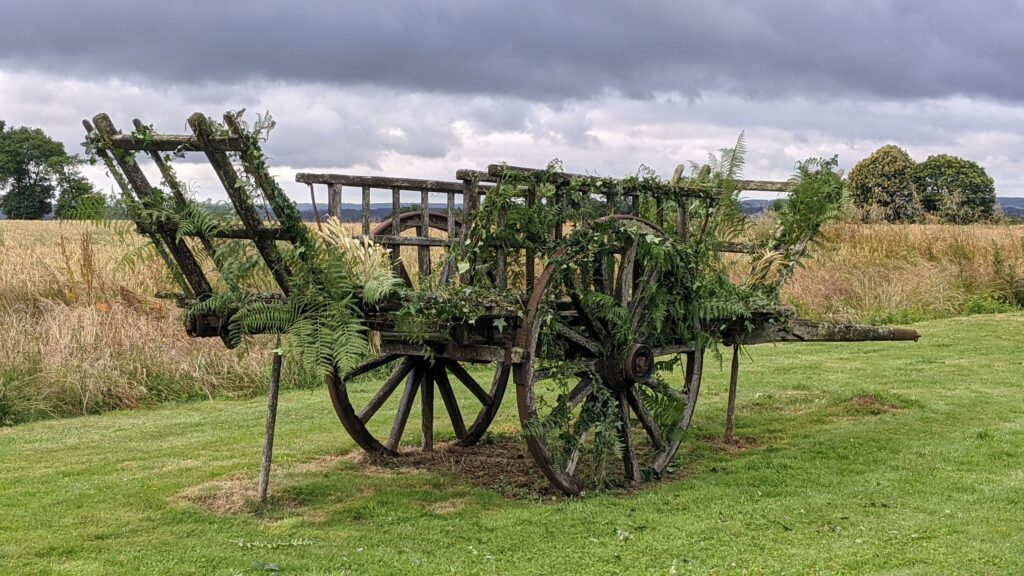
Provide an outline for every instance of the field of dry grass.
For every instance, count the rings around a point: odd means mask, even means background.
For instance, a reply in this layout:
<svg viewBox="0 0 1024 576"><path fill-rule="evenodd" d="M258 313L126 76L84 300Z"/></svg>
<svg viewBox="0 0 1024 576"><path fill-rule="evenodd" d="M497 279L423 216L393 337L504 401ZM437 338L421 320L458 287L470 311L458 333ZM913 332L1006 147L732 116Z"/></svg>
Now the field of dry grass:
<svg viewBox="0 0 1024 576"><path fill-rule="evenodd" d="M1024 306L1024 226L988 225L959 226L949 225L861 225L838 223L825 228L821 243L784 289L783 299L805 316L827 320L873 323L902 323L976 313L1001 312Z"/></svg>
<svg viewBox="0 0 1024 576"><path fill-rule="evenodd" d="M258 353L245 357L224 349L219 340L190 340L182 330L181 313L169 303L151 297L158 291L171 289L160 262L145 258L133 268L119 263L123 255L140 246L141 237L82 223L0 221L0 425L47 416L80 414L204 397L244 395L264 384L265 363Z"/></svg>
<svg viewBox="0 0 1024 576"><path fill-rule="evenodd" d="M267 355L264 350L245 355L225 350L218 339L192 340L181 329L181 312L168 303L151 297L160 290L173 290L158 259L142 258L133 266L125 265L123 255L136 251L142 240L133 233L78 223L1 221L0 238L0 425L48 416L75 415L205 397L245 396L256 392L267 382ZM1024 226L863 225L835 224L826 229L822 244L787 286L782 297L803 315L821 319L882 323L908 322L970 313L1006 311L1024 304ZM286 382L299 382L301 374L286 374ZM402 257L415 262L413 248Z"/></svg>

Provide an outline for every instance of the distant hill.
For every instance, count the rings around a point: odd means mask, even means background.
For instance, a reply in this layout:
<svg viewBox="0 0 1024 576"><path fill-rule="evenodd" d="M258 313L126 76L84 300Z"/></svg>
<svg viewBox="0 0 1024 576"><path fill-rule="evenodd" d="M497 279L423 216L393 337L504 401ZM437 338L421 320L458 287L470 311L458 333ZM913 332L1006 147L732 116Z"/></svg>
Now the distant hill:
<svg viewBox="0 0 1024 576"><path fill-rule="evenodd" d="M997 197L997 202L1005 214L1008 216L1019 219L1024 219L1024 198L1018 197Z"/></svg>

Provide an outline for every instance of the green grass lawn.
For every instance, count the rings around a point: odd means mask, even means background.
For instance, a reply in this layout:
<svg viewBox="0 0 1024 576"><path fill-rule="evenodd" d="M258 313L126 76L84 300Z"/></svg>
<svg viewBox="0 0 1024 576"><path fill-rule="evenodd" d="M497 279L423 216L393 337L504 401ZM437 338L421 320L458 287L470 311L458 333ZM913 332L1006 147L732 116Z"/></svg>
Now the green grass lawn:
<svg viewBox="0 0 1024 576"><path fill-rule="evenodd" d="M263 428L264 400L200 402L157 409L34 423L0 430L0 574L30 574L286 574L862 574L1007 574L1024 572L1024 314L955 319L918 324L921 342L766 346L749 349L741 379L736 433L748 440L745 450L723 449L714 440L722 432L727 372L712 361L690 436L678 457L679 477L634 493L609 493L577 499L511 498L450 475L412 470L389 474L363 468L342 456L356 449L336 420L325 390L287 392L282 395L271 506L218 515L181 494L222 495L210 481L238 490L256 484ZM515 430L514 389L511 385L495 429Z"/></svg>

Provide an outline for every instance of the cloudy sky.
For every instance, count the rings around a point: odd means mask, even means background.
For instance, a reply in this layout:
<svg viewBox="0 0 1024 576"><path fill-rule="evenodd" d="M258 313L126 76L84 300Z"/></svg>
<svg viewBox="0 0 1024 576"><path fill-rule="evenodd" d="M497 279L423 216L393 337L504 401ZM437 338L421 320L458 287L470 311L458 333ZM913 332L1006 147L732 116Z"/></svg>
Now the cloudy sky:
<svg viewBox="0 0 1024 576"><path fill-rule="evenodd" d="M299 170L451 179L456 169L500 162L541 166L557 156L570 170L623 176L644 163L667 175L680 162L703 159L707 153L732 144L743 130L749 143L747 178L784 179L799 159L837 154L846 169L884 143L897 143L919 160L940 152L975 159L989 170L1002 197L1024 195L1024 1L937 2L933 0L831 0L827 2L756 0L711 3L520 0L375 1L360 2L240 0L155 2L100 0L34 0L7 4L0 39L0 117L10 125L36 125L80 153L81 120L104 110L123 128L137 117L167 133L186 133L185 118L197 110L217 117L227 110L270 111L279 123L266 147L279 180L288 184ZM201 198L224 199L205 165L178 165ZM111 185L100 169L87 174L108 190ZM296 198L308 198L304 188L291 184L287 190Z"/></svg>

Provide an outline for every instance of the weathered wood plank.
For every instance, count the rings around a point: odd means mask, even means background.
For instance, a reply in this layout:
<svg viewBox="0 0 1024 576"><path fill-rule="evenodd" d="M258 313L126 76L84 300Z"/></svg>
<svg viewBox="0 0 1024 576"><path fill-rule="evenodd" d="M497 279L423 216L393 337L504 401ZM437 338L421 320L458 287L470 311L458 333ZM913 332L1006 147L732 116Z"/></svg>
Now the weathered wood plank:
<svg viewBox="0 0 1024 576"><path fill-rule="evenodd" d="M274 276L276 282L285 294L289 293L290 273L285 264L278 248L273 241L260 237L260 232L264 227L260 216L245 189L245 185L239 177L226 153L207 145L212 143L212 129L207 118L202 113L194 113L188 120L189 125L202 145L203 151L217 174L242 223L254 236L253 242Z"/></svg>
<svg viewBox="0 0 1024 576"><path fill-rule="evenodd" d="M341 185L331 184L328 187L328 215L332 216L340 221L342 216L342 196L343 188Z"/></svg>
<svg viewBox="0 0 1024 576"><path fill-rule="evenodd" d="M800 319L796 319L775 324L762 324L751 332L742 333L737 336L739 343L747 345L774 342L847 342L870 341L918 341L919 333L913 329L847 324L836 324Z"/></svg>
<svg viewBox="0 0 1024 576"><path fill-rule="evenodd" d="M144 137L139 135L131 134L116 134L109 140L109 146L114 149L128 151L165 152L186 152L201 151L204 146L196 137L187 135L175 135L153 134ZM241 142L236 138L232 137L216 136L207 145L216 150L227 152L242 150Z"/></svg>
<svg viewBox="0 0 1024 576"><path fill-rule="evenodd" d="M370 235L370 187L366 186L362 186L361 205L361 213L362 231L363 235Z"/></svg>
<svg viewBox="0 0 1024 576"><path fill-rule="evenodd" d="M430 217L429 206L429 192L426 190L422 190L420 199L421 221L419 228L417 230L417 236L423 240L430 240L430 232L429 221ZM431 270L431 258L429 246L420 244L418 248L418 265L420 286L430 282Z"/></svg>
<svg viewBox="0 0 1024 576"><path fill-rule="evenodd" d="M447 375L443 362L437 362L435 366L434 379L448 414L457 438L461 440L465 438L467 434L466 426L455 395Z"/></svg>
<svg viewBox="0 0 1024 576"><path fill-rule="evenodd" d="M462 345L440 342L427 348L421 345L397 341L388 341L381 344L381 352L386 353L392 353L416 356L423 355L428 351L432 352L436 357L442 357L463 362L502 362L509 358L513 363L522 361L526 352L521 348L513 347L506 356L506 349L498 346L480 345Z"/></svg>
<svg viewBox="0 0 1024 576"><path fill-rule="evenodd" d="M117 185L125 204L129 215L135 223L139 232L149 238L158 254L175 280L186 295L191 298L195 296L193 289L183 276L178 266L168 252L165 244L154 230L144 228L141 224L141 218L137 212L142 208L138 201L134 196L130 185L118 168L111 155L106 149L100 148L97 153ZM89 120L83 120L82 123L87 135L87 140L95 142L98 132Z"/></svg>
<svg viewBox="0 0 1024 576"><path fill-rule="evenodd" d="M177 265L181 273L192 288L195 294L201 298L212 294L212 288L194 254L184 241L175 237L173 233L158 224L156 232L160 236ZM157 193L131 154L122 151L112 155L124 178L135 192L136 197L145 207L156 208ZM109 116L101 113L94 117L93 122L98 132L106 144L118 132Z"/></svg>
<svg viewBox="0 0 1024 576"><path fill-rule="evenodd" d="M400 221L401 189L396 187L391 189L392 195L391 222L391 235L395 237L399 237L401 232ZM400 261L401 256L400 245L392 243L391 254L391 262L396 271L405 270Z"/></svg>
<svg viewBox="0 0 1024 576"><path fill-rule="evenodd" d="M309 173L301 172L296 175L296 181L301 183L326 184L341 185L355 187L366 187L380 189L387 189L398 188L402 190L438 192L462 192L462 183L455 181L451 182L445 181L377 176L366 176L324 173Z"/></svg>
<svg viewBox="0 0 1024 576"><path fill-rule="evenodd" d="M424 374L420 381L421 411L422 450L427 452L432 451L433 447L434 394L433 371L428 369L424 369Z"/></svg>

